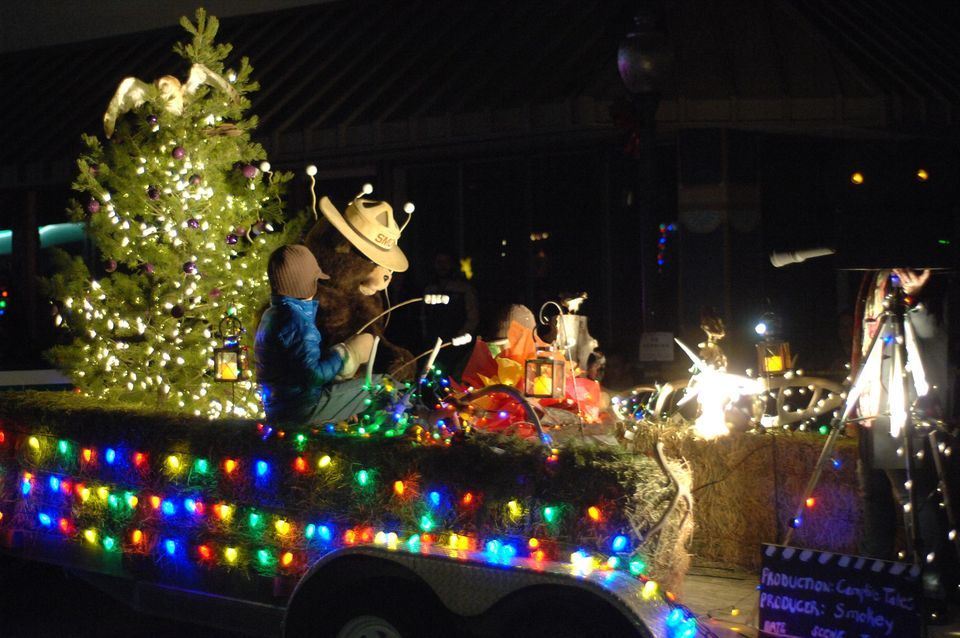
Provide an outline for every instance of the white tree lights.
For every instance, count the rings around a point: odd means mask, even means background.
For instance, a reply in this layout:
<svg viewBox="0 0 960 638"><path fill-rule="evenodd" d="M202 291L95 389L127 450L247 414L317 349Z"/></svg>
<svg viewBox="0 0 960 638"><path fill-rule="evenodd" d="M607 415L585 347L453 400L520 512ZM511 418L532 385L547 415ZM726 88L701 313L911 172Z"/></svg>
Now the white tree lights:
<svg viewBox="0 0 960 638"><path fill-rule="evenodd" d="M257 416L261 410L249 372L230 389L212 384L214 351L220 344L213 334L223 317L234 317L246 326L256 326L256 310L269 299L266 262L271 251L299 229L299 224L284 224L281 195L289 174L273 173L262 148L248 137L257 120L243 117L250 104L245 95L259 87L248 79L252 68L244 58L236 70L223 71L230 46L213 44L218 22L198 9L196 24L182 20L193 41L174 48L183 57L229 79L234 92L198 87L180 109L167 110L163 91L146 91L145 100L117 118L115 133L105 142L87 135L74 188L81 194L70 210L73 219L84 222L101 258L91 273L80 259L62 259L61 270L47 282L57 325L70 332L73 342L52 349L51 356L85 393L99 398L187 411L208 416Z"/></svg>

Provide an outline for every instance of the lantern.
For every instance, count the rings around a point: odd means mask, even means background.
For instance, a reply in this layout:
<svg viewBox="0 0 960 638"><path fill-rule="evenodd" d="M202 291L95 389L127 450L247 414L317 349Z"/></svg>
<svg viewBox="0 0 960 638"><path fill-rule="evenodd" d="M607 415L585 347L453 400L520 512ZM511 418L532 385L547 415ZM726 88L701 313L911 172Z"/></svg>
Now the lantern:
<svg viewBox="0 0 960 638"><path fill-rule="evenodd" d="M764 374L769 375L782 375L791 369L792 365L789 343L785 341L773 340L766 340L756 345L758 358L758 370Z"/></svg>
<svg viewBox="0 0 960 638"><path fill-rule="evenodd" d="M241 322L234 316L227 315L221 320L217 335L223 342L223 346L214 350L214 376L216 381L236 382L241 380L245 362L245 347L240 345L240 337L243 331Z"/></svg>
<svg viewBox="0 0 960 638"><path fill-rule="evenodd" d="M564 372L564 361L552 358L538 357L538 358L526 360L525 364L524 385L524 393L527 397L544 398L559 398L563 396L564 390L563 376Z"/></svg>

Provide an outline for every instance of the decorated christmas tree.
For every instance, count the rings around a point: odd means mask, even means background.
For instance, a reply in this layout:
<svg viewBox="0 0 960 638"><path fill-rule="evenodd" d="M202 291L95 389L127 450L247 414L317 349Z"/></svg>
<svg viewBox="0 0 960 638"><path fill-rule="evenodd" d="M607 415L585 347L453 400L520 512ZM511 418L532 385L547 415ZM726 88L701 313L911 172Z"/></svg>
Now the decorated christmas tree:
<svg viewBox="0 0 960 638"><path fill-rule="evenodd" d="M254 416L261 412L244 346L251 344L257 313L270 296L265 264L274 247L295 239L301 224L284 220L281 195L290 175L271 172L262 147L249 139L258 119L244 115L250 105L247 94L258 89L246 57L233 70L224 67L232 46L214 43L219 21L199 9L194 24L185 17L180 22L193 38L173 48L190 65L185 82L167 74L150 84L131 77L121 83L104 116L105 140L85 134L85 150L77 162L79 173L73 186L80 196L71 203L70 216L84 224L98 252L98 264L89 270L82 259L62 255L58 273L47 281L56 323L70 333L70 343L52 348L50 358L70 376L83 393L99 398L211 416Z"/></svg>

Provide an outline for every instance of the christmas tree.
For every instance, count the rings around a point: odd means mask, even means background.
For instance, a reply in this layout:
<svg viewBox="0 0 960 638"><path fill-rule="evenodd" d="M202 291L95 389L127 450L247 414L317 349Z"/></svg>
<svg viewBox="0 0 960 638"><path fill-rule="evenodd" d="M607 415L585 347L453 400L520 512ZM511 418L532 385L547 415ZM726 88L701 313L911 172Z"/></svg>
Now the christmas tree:
<svg viewBox="0 0 960 638"><path fill-rule="evenodd" d="M104 117L106 141L85 134L85 149L77 162L79 173L72 187L80 194L68 211L73 220L84 222L101 260L90 270L81 259L61 254L59 272L46 282L57 324L70 332L70 343L54 347L49 353L53 361L70 375L81 392L97 398L184 411L210 416L257 416L261 409L248 364L235 383L218 382L215 377L233 372L229 366L215 371L215 350L228 345L227 356L251 342L257 313L270 296L265 264L274 248L295 238L302 225L284 220L281 194L291 175L271 172L262 147L249 139L258 119L243 116L250 105L246 95L259 87L249 79L252 68L244 57L236 70L223 68L232 46L214 43L219 21L199 9L194 24L185 17L180 22L192 36L192 42L175 44L174 51L192 65L185 83L167 75L150 84L129 77L122 82ZM240 325L251 333L233 338Z"/></svg>

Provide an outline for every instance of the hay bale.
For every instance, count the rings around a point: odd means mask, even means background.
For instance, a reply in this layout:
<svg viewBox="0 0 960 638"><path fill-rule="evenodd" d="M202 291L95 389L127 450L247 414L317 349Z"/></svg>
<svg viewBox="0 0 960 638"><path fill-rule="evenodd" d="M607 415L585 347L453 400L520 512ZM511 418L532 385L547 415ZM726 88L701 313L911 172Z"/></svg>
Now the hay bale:
<svg viewBox="0 0 960 638"><path fill-rule="evenodd" d="M696 527L690 550L698 563L754 570L760 566L760 543L783 543L808 480L813 472L826 439L815 434L799 433L736 433L710 442L696 438L688 427L659 431L659 439L663 442L668 455L689 463L695 481L692 491L697 503ZM841 460L840 470L825 469L814 493L817 505L805 513L803 525L794 531L790 545L855 554L859 536L861 513L855 473L856 445L851 439L839 439L834 456ZM639 446L652 446L658 434L652 427L640 433Z"/></svg>

